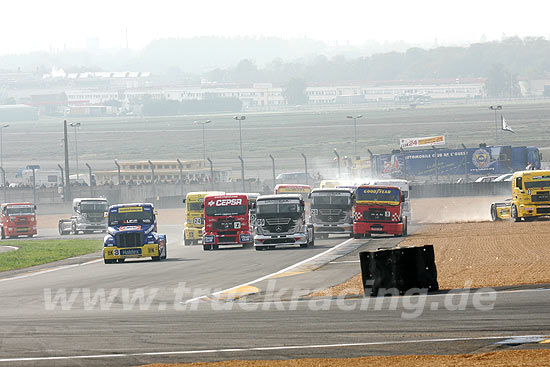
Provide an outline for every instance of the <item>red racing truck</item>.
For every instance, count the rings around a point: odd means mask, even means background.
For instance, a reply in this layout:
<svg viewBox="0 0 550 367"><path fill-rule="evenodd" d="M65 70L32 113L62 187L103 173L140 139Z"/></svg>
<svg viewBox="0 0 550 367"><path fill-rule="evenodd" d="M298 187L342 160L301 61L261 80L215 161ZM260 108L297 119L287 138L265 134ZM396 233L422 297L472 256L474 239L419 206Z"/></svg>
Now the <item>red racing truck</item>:
<svg viewBox="0 0 550 367"><path fill-rule="evenodd" d="M392 234L396 236L407 236L407 218L403 213L403 204L405 199L403 194L399 188L390 186L359 186L356 191L356 199L353 228L355 238L368 237L372 234Z"/></svg>
<svg viewBox="0 0 550 367"><path fill-rule="evenodd" d="M37 227L35 210L36 206L29 202L24 202L20 203L2 203L0 209L1 238L23 236L32 237L37 234Z"/></svg>
<svg viewBox="0 0 550 367"><path fill-rule="evenodd" d="M249 248L253 246L252 230L249 215L252 203L250 203L246 194L228 194L224 195L209 195L204 198L204 208L205 214L204 218L203 241L203 248L205 251L218 249L219 245L241 245L245 248Z"/></svg>

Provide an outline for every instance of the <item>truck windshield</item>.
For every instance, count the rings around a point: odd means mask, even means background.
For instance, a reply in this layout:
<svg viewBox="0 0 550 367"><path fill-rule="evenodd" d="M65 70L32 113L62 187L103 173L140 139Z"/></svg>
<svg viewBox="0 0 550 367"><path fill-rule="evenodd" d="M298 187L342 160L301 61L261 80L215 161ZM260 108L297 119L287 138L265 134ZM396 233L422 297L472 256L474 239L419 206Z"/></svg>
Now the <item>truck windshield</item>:
<svg viewBox="0 0 550 367"><path fill-rule="evenodd" d="M257 209L257 214L261 214L290 213L300 213L300 206L299 202L293 203L265 203L258 202Z"/></svg>
<svg viewBox="0 0 550 367"><path fill-rule="evenodd" d="M206 216L228 216L243 215L247 213L247 205L236 205L234 206L220 206L206 207Z"/></svg>
<svg viewBox="0 0 550 367"><path fill-rule="evenodd" d="M372 188L359 188L357 191L357 202L364 201L387 202L400 202L400 191L396 189Z"/></svg>
<svg viewBox="0 0 550 367"><path fill-rule="evenodd" d="M312 203L312 207L323 206L328 206L326 205L335 206L348 206L350 203L350 196L348 195L329 196L320 194L321 195L315 195L311 195L313 200Z"/></svg>
<svg viewBox="0 0 550 367"><path fill-rule="evenodd" d="M83 212L103 212L107 211L107 203L105 202L81 202L80 207L80 211Z"/></svg>
<svg viewBox="0 0 550 367"><path fill-rule="evenodd" d="M188 202L187 206L187 210L192 211L202 211L202 203L200 202Z"/></svg>
<svg viewBox="0 0 550 367"><path fill-rule="evenodd" d="M8 215L33 215L34 213L34 209L32 206L22 207L24 206L20 206L16 207L7 207L7 211Z"/></svg>
<svg viewBox="0 0 550 367"><path fill-rule="evenodd" d="M140 212L136 212L118 213L109 212L109 226L115 226L123 224L150 224L154 222L154 217L152 212L148 211L144 211Z"/></svg>
<svg viewBox="0 0 550 367"><path fill-rule="evenodd" d="M524 184L526 189L541 188L549 188L550 186L550 181L546 180L544 181L537 181L525 182Z"/></svg>

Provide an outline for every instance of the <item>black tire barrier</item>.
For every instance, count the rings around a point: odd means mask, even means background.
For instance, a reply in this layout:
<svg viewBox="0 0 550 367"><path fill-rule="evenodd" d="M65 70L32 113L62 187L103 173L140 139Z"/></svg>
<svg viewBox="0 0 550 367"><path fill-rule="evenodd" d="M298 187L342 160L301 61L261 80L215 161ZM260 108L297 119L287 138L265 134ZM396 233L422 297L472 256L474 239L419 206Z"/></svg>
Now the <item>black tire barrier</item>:
<svg viewBox="0 0 550 367"><path fill-rule="evenodd" d="M394 294L403 294L409 290L414 289L421 289L430 292L438 290L437 273L433 245L426 245L421 247L406 247L390 249L383 249L372 251L367 251L359 253L361 268L364 294L373 296Z"/></svg>

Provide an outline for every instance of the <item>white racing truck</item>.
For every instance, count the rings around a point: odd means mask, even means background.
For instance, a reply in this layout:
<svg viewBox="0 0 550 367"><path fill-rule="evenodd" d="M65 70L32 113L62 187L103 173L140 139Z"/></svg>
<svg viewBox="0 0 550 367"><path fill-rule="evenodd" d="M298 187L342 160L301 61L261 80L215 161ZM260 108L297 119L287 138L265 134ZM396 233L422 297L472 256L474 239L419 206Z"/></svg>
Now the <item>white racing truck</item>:
<svg viewBox="0 0 550 367"><path fill-rule="evenodd" d="M313 225L306 222L305 207L305 203L301 195L291 194L268 195L259 196L256 201L256 222L254 240L254 246L256 250L272 249L278 246L295 245L302 247L314 246L314 232Z"/></svg>
<svg viewBox="0 0 550 367"><path fill-rule="evenodd" d="M83 233L92 233L98 231L103 232L107 232L107 219L105 214L108 209L108 204L106 198L76 198L73 200L72 211L72 215L70 219L60 219L58 226L60 235L76 234Z"/></svg>
<svg viewBox="0 0 550 367"><path fill-rule="evenodd" d="M310 221L314 225L315 236L318 238L328 238L330 234L344 234L353 237L353 221L354 217L353 210L355 199L354 193L351 189L339 188L326 188L324 189L314 189L309 196L311 200Z"/></svg>

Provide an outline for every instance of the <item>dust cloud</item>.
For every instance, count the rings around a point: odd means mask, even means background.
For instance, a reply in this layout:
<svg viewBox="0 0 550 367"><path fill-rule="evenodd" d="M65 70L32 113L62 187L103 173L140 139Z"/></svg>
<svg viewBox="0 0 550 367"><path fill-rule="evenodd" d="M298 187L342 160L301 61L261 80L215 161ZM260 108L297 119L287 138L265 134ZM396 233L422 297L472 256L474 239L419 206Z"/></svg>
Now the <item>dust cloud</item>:
<svg viewBox="0 0 550 367"><path fill-rule="evenodd" d="M452 223L482 222L491 221L490 207L493 202L502 202L508 197L504 196L469 196L468 197L434 198L411 199L412 213L414 222L422 224L435 223L433 224Z"/></svg>

